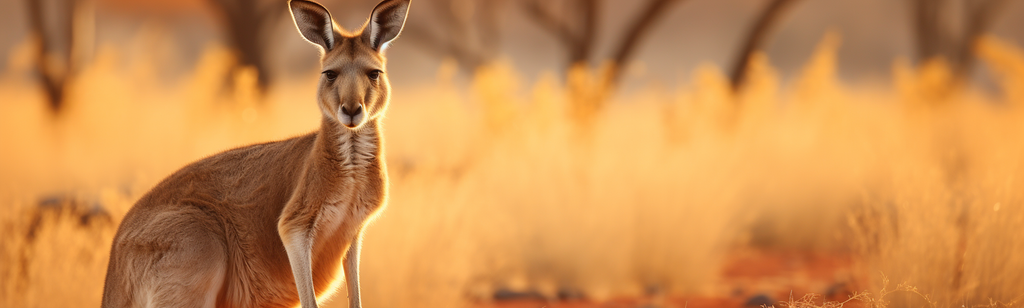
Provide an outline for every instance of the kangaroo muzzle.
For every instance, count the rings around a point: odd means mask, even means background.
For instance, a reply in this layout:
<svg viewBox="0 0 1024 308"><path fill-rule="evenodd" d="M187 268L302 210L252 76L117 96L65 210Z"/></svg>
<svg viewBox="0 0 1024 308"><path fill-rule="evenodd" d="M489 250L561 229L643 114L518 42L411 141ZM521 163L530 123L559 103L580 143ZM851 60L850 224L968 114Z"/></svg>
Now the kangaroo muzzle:
<svg viewBox="0 0 1024 308"><path fill-rule="evenodd" d="M355 128L362 124L365 118L365 113L362 104L342 104L340 110L340 114L338 118L343 125L349 128Z"/></svg>

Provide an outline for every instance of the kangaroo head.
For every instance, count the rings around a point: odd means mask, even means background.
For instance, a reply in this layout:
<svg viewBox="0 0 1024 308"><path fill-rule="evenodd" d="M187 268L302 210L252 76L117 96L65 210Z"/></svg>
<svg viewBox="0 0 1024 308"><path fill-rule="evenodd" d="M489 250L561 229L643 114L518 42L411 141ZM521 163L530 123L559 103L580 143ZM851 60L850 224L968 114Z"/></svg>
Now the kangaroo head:
<svg viewBox="0 0 1024 308"><path fill-rule="evenodd" d="M326 119L336 122L350 129L356 129L368 121L378 118L385 110L389 101L390 87L385 68L386 60L383 53L389 43L400 34L406 19L410 0L385 0L376 6L362 29L354 33L347 33L335 24L328 10L317 3L304 0L289 0L289 6L294 22L301 35L308 41L319 47L321 51L321 74L318 87L318 104Z"/></svg>

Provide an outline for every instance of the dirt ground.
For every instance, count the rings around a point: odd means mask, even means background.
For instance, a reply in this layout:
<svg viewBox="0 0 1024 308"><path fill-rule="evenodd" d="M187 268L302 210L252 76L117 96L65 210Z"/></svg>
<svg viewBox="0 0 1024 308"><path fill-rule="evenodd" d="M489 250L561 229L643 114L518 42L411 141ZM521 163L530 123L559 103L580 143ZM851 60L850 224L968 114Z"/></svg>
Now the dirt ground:
<svg viewBox="0 0 1024 308"><path fill-rule="evenodd" d="M521 298L509 297L478 304L479 308L611 308L680 308L699 307L720 308L773 306L784 307L791 301L800 299L809 294L814 294L816 304L821 305L824 301L841 302L853 296L855 291L866 288L864 276L855 270L856 266L851 256L841 254L798 251L774 251L755 249L742 249L733 251L720 272L720 279L712 289L721 290L720 295L712 295L677 297L653 295L641 298L619 298L599 302L585 299L551 300L525 296ZM843 307L858 307L862 303L852 300Z"/></svg>

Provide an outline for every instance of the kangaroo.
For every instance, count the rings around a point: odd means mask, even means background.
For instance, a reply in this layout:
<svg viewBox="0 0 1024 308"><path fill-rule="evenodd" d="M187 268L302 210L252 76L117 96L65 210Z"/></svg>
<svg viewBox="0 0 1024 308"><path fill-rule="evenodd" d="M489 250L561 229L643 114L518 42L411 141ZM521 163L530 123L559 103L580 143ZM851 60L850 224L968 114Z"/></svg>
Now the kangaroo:
<svg viewBox="0 0 1024 308"><path fill-rule="evenodd" d="M187 165L158 184L135 204L123 219L113 240L101 307L292 307L317 308L317 300L329 296L344 280L347 284L349 307L361 307L358 271L363 226L383 209L387 195L387 177L382 144L381 117L389 103L390 89L383 52L403 28L411 0L385 0L376 6L360 31L349 34L336 25L327 9L312 1L292 0L288 4L295 24L303 38L320 48L322 69L316 99L322 113L320 128L313 133L281 141L246 146L217 154Z"/></svg>

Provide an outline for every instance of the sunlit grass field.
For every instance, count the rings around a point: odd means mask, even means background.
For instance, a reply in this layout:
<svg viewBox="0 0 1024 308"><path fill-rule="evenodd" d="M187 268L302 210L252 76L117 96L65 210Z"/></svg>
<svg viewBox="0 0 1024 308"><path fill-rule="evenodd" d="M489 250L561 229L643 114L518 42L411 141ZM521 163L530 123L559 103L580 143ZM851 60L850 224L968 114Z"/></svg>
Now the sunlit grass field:
<svg viewBox="0 0 1024 308"><path fill-rule="evenodd" d="M489 299L495 290L530 290L555 298L559 292L575 292L595 300L641 295L654 287L670 294L718 296L728 292L715 284L723 257L737 247L834 252L854 256L857 274L846 278L856 289L874 294L903 282L920 292L896 292L881 298L896 307L925 302L938 307L1020 306L1024 298L1024 88L1024 52L991 38L978 45L981 63L996 74L998 91L988 93L957 82L939 60L917 67L895 60L891 84L883 86L846 85L835 76L837 39L826 38L800 74L784 83L763 56L758 57L747 90L733 95L721 70L710 65L694 71L689 81L667 89L653 87L613 97L593 113L572 112L596 104L587 71L575 70L567 79L550 73L530 84L509 65L498 63L480 71L467 84L456 80L453 66L443 65L435 81L396 88L385 122L386 152L392 187L387 211L368 228L363 253L363 294L366 307L458 307ZM168 81L145 60L119 67L119 50L101 47L96 59L70 85L66 109L57 117L47 111L40 90L24 77L24 53L16 53L0 84L0 307L98 307L110 243L121 217L141 195L165 176L192 161L236 146L297 136L318 128L320 118L314 99L317 73L276 85L259 99L251 72L230 70L231 53L213 46L186 77ZM345 307L345 300L333 300L326 307Z"/></svg>

